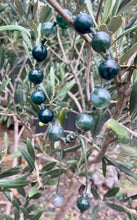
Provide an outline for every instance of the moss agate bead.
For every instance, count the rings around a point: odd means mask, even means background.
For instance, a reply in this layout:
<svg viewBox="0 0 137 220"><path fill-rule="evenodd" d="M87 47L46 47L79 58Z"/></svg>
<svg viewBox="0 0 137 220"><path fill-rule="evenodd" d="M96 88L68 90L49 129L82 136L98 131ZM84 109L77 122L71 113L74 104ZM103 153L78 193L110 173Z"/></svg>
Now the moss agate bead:
<svg viewBox="0 0 137 220"><path fill-rule="evenodd" d="M83 131L87 131L92 129L90 128L92 128L94 124L94 120L92 116L88 114L84 113L79 113L81 114L77 115L76 120L76 127L79 129Z"/></svg>
<svg viewBox="0 0 137 220"><path fill-rule="evenodd" d="M57 32L57 28L54 23L50 22L46 22L42 24L41 29L41 35L47 38L51 38L50 39L54 37L55 36Z"/></svg>
<svg viewBox="0 0 137 220"><path fill-rule="evenodd" d="M100 31L93 35L92 41L92 45L93 49L97 52L105 52L107 48L108 49L110 47L111 43L111 39L110 37L106 32Z"/></svg>
<svg viewBox="0 0 137 220"><path fill-rule="evenodd" d="M108 59L104 61L100 64L99 69L99 73L101 77L107 80L111 80L112 79L118 74L120 69L118 63L114 60Z"/></svg>
<svg viewBox="0 0 137 220"><path fill-rule="evenodd" d="M43 80L43 76L44 78L43 73L40 69L36 68L34 69L32 69L29 73L29 80L35 84L38 84L42 82Z"/></svg>
<svg viewBox="0 0 137 220"><path fill-rule="evenodd" d="M91 98L91 103L92 103L94 107L99 108L103 108L107 107L110 103L111 99L110 93L105 89L103 88L98 88L100 89L95 89L94 91L91 95L90 100Z"/></svg>
<svg viewBox="0 0 137 220"><path fill-rule="evenodd" d="M51 140L56 141L60 140L61 137L63 137L64 132L63 128L59 125L52 125L54 126L50 126L48 131L48 135Z"/></svg>
<svg viewBox="0 0 137 220"><path fill-rule="evenodd" d="M82 13L78 15L75 19L74 24L75 30L82 34L90 33L91 32L90 28L93 27L93 20L89 14L85 13Z"/></svg>
<svg viewBox="0 0 137 220"><path fill-rule="evenodd" d="M37 104L41 104L45 102L46 98L46 97L45 93L41 90L37 90L33 92L31 96L31 99L33 103Z"/></svg>
<svg viewBox="0 0 137 220"><path fill-rule="evenodd" d="M88 198L89 197L83 196L82 196L78 198L77 201L77 207L81 210L79 211L83 212L89 209L90 207L90 202Z"/></svg>
<svg viewBox="0 0 137 220"><path fill-rule="evenodd" d="M70 27L62 17L58 14L56 17L56 21L60 28L61 27L63 29L68 29ZM64 9L65 14L66 12L71 18L73 16L71 12L67 9Z"/></svg>
<svg viewBox="0 0 137 220"><path fill-rule="evenodd" d="M42 62L47 56L47 50L45 46L43 45L38 45L34 46L32 50L32 54L34 58L35 59L39 62Z"/></svg>
<svg viewBox="0 0 137 220"><path fill-rule="evenodd" d="M39 119L42 123L47 124L47 123L52 121L54 117L54 116L53 112L49 109L42 109L39 113L38 115Z"/></svg>

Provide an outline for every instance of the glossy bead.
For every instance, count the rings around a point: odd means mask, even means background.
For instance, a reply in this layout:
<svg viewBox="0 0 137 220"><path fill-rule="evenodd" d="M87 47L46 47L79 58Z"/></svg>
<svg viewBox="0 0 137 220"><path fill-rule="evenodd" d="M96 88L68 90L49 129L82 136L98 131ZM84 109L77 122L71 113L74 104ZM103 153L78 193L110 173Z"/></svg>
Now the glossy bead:
<svg viewBox="0 0 137 220"><path fill-rule="evenodd" d="M51 39L56 36L57 30L57 28L54 23L50 22L46 22L42 24L41 29L41 35L49 39Z"/></svg>
<svg viewBox="0 0 137 220"><path fill-rule="evenodd" d="M56 21L60 28L61 27L63 29L68 29L70 27L62 17L58 14L56 17ZM64 9L65 14L66 12L71 18L73 16L71 12L67 9Z"/></svg>
<svg viewBox="0 0 137 220"><path fill-rule="evenodd" d="M75 18L74 25L75 28L79 33L84 34L89 33L91 32L90 28L93 27L93 20L89 14L85 13L81 13Z"/></svg>
<svg viewBox="0 0 137 220"><path fill-rule="evenodd" d="M83 131L87 131L92 129L90 128L92 128L94 124L94 120L92 116L88 114L84 113L79 113L81 114L77 115L76 120L76 127L79 129Z"/></svg>
<svg viewBox="0 0 137 220"><path fill-rule="evenodd" d="M81 210L79 211L83 212L89 209L90 205L90 201L89 201L88 197L84 196L82 196L78 198L77 201L77 207Z"/></svg>
<svg viewBox="0 0 137 220"><path fill-rule="evenodd" d="M47 124L47 123L52 121L54 117L54 116L53 112L49 109L42 109L39 113L38 115L39 119L42 123Z"/></svg>
<svg viewBox="0 0 137 220"><path fill-rule="evenodd" d="M41 104L45 102L46 98L46 97L45 93L41 90L37 90L33 92L31 96L32 103L33 102L36 104Z"/></svg>
<svg viewBox="0 0 137 220"><path fill-rule="evenodd" d="M61 136L62 138L64 134L64 131L62 127L58 125L52 125L54 126L50 126L48 131L48 135L51 140L56 141L60 140Z"/></svg>
<svg viewBox="0 0 137 220"><path fill-rule="evenodd" d="M37 45L33 47L32 52L33 57L39 62L42 62L47 56L47 50L45 46L43 45Z"/></svg>
<svg viewBox="0 0 137 220"><path fill-rule="evenodd" d="M97 108L104 108L106 107L110 104L111 98L110 94L106 89L102 88L98 88L100 89L95 89L93 93L92 93L90 98L91 100L92 105Z"/></svg>
<svg viewBox="0 0 137 220"><path fill-rule="evenodd" d="M61 207L63 205L64 201L64 197L63 196L59 194L55 194L52 198L52 204L56 207Z"/></svg>
<svg viewBox="0 0 137 220"><path fill-rule="evenodd" d="M105 52L107 48L108 49L110 47L111 43L111 39L110 36L105 32L101 31L96 33L93 35L92 41L92 45L93 49L97 52Z"/></svg>
<svg viewBox="0 0 137 220"><path fill-rule="evenodd" d="M29 80L35 84L38 84L42 82L43 80L43 73L40 69L36 68L34 69L32 69L29 73Z"/></svg>
<svg viewBox="0 0 137 220"><path fill-rule="evenodd" d="M101 77L107 80L111 80L112 79L118 74L120 69L118 63L114 60L108 59L104 61L100 64L99 69L99 73Z"/></svg>

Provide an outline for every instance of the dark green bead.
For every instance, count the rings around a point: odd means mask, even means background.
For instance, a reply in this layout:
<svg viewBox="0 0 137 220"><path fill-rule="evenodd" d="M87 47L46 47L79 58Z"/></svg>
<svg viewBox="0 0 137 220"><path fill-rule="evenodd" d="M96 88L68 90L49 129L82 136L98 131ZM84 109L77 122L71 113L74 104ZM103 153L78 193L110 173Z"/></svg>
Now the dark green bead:
<svg viewBox="0 0 137 220"><path fill-rule="evenodd" d="M76 18L74 22L74 26L77 31L82 34L90 33L92 31L89 29L93 27L93 20L89 14L85 13L80 13L82 14L79 14Z"/></svg>
<svg viewBox="0 0 137 220"><path fill-rule="evenodd" d="M92 129L90 128L92 128L94 124L94 120L92 116L88 114L84 113L79 113L81 114L77 115L76 120L76 127L83 131L87 131Z"/></svg>
<svg viewBox="0 0 137 220"><path fill-rule="evenodd" d="M52 125L54 126L50 126L48 131L48 135L51 140L56 141L60 140L61 136L62 138L64 134L64 131L62 127L58 125Z"/></svg>
<svg viewBox="0 0 137 220"><path fill-rule="evenodd" d="M49 39L54 38L52 37L56 36L57 30L57 28L54 23L50 22L46 22L42 24L41 29L41 35Z"/></svg>
<svg viewBox="0 0 137 220"><path fill-rule="evenodd" d="M105 52L107 48L108 49L110 47L111 43L111 39L110 37L106 32L100 31L93 35L92 41L92 45L93 49L97 52Z"/></svg>
<svg viewBox="0 0 137 220"><path fill-rule="evenodd" d="M41 104L45 102L46 98L46 97L45 93L41 90L37 90L33 92L31 96L32 103L33 102L36 104Z"/></svg>
<svg viewBox="0 0 137 220"><path fill-rule="evenodd" d="M37 69L32 69L29 73L29 80L35 84L38 84L42 82L43 80L43 73L40 69L36 68Z"/></svg>
<svg viewBox="0 0 137 220"><path fill-rule="evenodd" d="M82 196L78 198L77 201L77 207L81 210L79 211L83 212L89 209L90 207L90 202L88 198L89 197L83 196Z"/></svg>
<svg viewBox="0 0 137 220"><path fill-rule="evenodd" d="M99 69L99 73L101 77L107 80L111 80L112 79L118 74L120 69L118 63L114 60L108 59L104 61L100 64Z"/></svg>
<svg viewBox="0 0 137 220"><path fill-rule="evenodd" d="M110 94L106 89L102 88L98 88L100 89L95 89L94 91L91 95L91 103L92 103L94 107L99 108L104 108L106 107L110 104L111 98Z"/></svg>
<svg viewBox="0 0 137 220"><path fill-rule="evenodd" d="M39 62L42 62L47 56L47 50L45 46L43 45L38 45L34 46L34 48L32 50L32 54L35 59Z"/></svg>
<svg viewBox="0 0 137 220"><path fill-rule="evenodd" d="M54 117L54 116L53 112L49 109L42 109L39 113L38 115L39 119L42 123L47 124L47 123L52 121Z"/></svg>
<svg viewBox="0 0 137 220"><path fill-rule="evenodd" d="M61 27L63 29L68 29L70 27L62 17L58 14L56 17L56 21L60 28ZM72 14L69 10L65 9L64 8L64 12L67 13L70 17L74 16Z"/></svg>

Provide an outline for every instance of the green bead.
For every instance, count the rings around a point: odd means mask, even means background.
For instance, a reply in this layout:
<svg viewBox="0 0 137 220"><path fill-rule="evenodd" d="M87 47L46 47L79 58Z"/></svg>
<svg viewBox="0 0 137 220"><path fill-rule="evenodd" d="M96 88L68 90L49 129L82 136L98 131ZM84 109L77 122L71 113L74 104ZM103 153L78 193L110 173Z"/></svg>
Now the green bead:
<svg viewBox="0 0 137 220"><path fill-rule="evenodd" d="M42 24L41 29L41 34L42 36L47 38L50 39L51 39L56 36L57 32L57 28L54 23L50 22L46 22Z"/></svg>
<svg viewBox="0 0 137 220"><path fill-rule="evenodd" d="M92 31L89 29L93 27L93 20L89 14L85 13L81 13L75 18L74 22L74 26L76 30L77 31L82 34L90 33Z"/></svg>
<svg viewBox="0 0 137 220"><path fill-rule="evenodd" d="M39 112L38 116L40 121L41 122L45 124L46 124L52 121L54 117L54 116L53 112L49 109L43 109Z"/></svg>
<svg viewBox="0 0 137 220"><path fill-rule="evenodd" d="M92 45L93 49L97 52L105 52L107 48L108 49L110 47L111 43L111 39L110 36L105 32L101 31L96 33L93 35L92 41Z"/></svg>
<svg viewBox="0 0 137 220"><path fill-rule="evenodd" d="M41 90L37 90L33 92L31 96L32 103L33 102L36 104L41 104L45 102L46 98L46 97L45 93Z"/></svg>
<svg viewBox="0 0 137 220"><path fill-rule="evenodd" d="M87 131L92 129L90 128L92 128L94 124L94 120L92 116L88 114L84 113L79 113L81 114L77 115L76 120L76 127L79 129L83 131Z"/></svg>
<svg viewBox="0 0 137 220"><path fill-rule="evenodd" d="M62 127L58 125L52 125L54 126L49 126L48 135L51 140L56 141L60 140L61 136L62 138L64 134L64 131Z"/></svg>
<svg viewBox="0 0 137 220"><path fill-rule="evenodd" d="M102 88L98 88L100 89L95 89L93 93L91 95L90 99L93 106L97 108L104 108L106 107L110 104L111 98L110 94L106 89Z"/></svg>
<svg viewBox="0 0 137 220"><path fill-rule="evenodd" d="M43 45L37 45L33 47L32 52L33 58L37 60L37 62L42 62L47 56L47 48Z"/></svg>
<svg viewBox="0 0 137 220"><path fill-rule="evenodd" d="M61 27L63 29L68 29L70 27L62 17L58 14L56 17L56 21L60 28ZM72 14L69 10L65 9L64 8L64 12L67 13L70 17L74 16Z"/></svg>
<svg viewBox="0 0 137 220"><path fill-rule="evenodd" d="M42 82L43 80L43 73L40 69L36 68L34 69L32 69L29 73L29 80L35 84L38 84Z"/></svg>
<svg viewBox="0 0 137 220"><path fill-rule="evenodd" d="M89 209L90 207L90 202L88 198L89 197L83 196L82 196L78 198L77 201L77 207L81 210L79 211L83 212Z"/></svg>
<svg viewBox="0 0 137 220"><path fill-rule="evenodd" d="M99 69L99 73L101 77L107 80L111 80L111 79L115 78L115 77L119 72L120 69L118 63L114 60L108 59L104 61L100 64Z"/></svg>

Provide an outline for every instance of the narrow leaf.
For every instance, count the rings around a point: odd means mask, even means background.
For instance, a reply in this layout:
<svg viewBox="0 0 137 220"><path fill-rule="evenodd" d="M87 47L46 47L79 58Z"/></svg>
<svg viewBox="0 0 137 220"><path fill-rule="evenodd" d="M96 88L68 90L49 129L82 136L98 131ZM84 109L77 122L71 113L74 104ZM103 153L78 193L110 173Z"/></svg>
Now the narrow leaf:
<svg viewBox="0 0 137 220"><path fill-rule="evenodd" d="M30 198L34 196L34 195L38 193L38 189L35 187L33 187L30 191L28 195Z"/></svg>
<svg viewBox="0 0 137 220"><path fill-rule="evenodd" d="M64 173L67 169L65 168L57 168L57 169L46 171L48 172L44 172L42 175L42 179L44 176L50 175L51 178L55 178L59 176Z"/></svg>
<svg viewBox="0 0 137 220"><path fill-rule="evenodd" d="M11 79L8 78L8 79L3 82L0 87L0 95L2 92L6 87L10 81Z"/></svg>
<svg viewBox="0 0 137 220"><path fill-rule="evenodd" d="M5 58L5 48L3 44L0 49L0 71L2 67L3 67Z"/></svg>
<svg viewBox="0 0 137 220"><path fill-rule="evenodd" d="M108 191L104 196L104 199L106 197L110 197L114 196L118 193L120 188L118 187L114 187Z"/></svg>
<svg viewBox="0 0 137 220"><path fill-rule="evenodd" d="M68 91L70 91L75 84L75 81L72 81L68 83L59 91L54 100L55 100L62 96L66 95Z"/></svg>
<svg viewBox="0 0 137 220"><path fill-rule="evenodd" d="M99 209L99 205L97 205L93 207L92 212L90 216L90 220L94 220L98 213Z"/></svg>
<svg viewBox="0 0 137 220"><path fill-rule="evenodd" d="M0 28L0 32L7 31L17 31L24 32L30 37L31 37L30 32L25 28L21 26L17 25L7 25L5 26L1 26Z"/></svg>
<svg viewBox="0 0 137 220"><path fill-rule="evenodd" d="M14 152L11 154L6 157L8 158L14 158L22 156L20 155L22 154L18 151Z"/></svg>
<svg viewBox="0 0 137 220"><path fill-rule="evenodd" d="M132 55L137 51L137 43L135 43L124 55L120 58L120 62L121 64L126 63L127 63L127 62Z"/></svg>
<svg viewBox="0 0 137 220"><path fill-rule="evenodd" d="M67 152L74 152L81 148L81 144L78 145L64 149L63 151L66 153Z"/></svg>
<svg viewBox="0 0 137 220"><path fill-rule="evenodd" d="M97 191L97 190L93 184L91 187L91 192L95 198L95 199L99 199L99 195Z"/></svg>
<svg viewBox="0 0 137 220"><path fill-rule="evenodd" d="M48 171L55 167L56 163L57 162L54 161L50 162L44 165L42 169L42 173L44 171Z"/></svg>
<svg viewBox="0 0 137 220"><path fill-rule="evenodd" d="M137 94L136 96L137 92L137 81L136 79L133 85L130 97L129 112L130 110L131 119L134 120L137 113Z"/></svg>
<svg viewBox="0 0 137 220"><path fill-rule="evenodd" d="M9 201L10 202L12 202L10 194L8 191L4 191L6 192L3 192L6 197Z"/></svg>
<svg viewBox="0 0 137 220"><path fill-rule="evenodd" d="M27 138L27 149L33 160L35 160L35 153L34 148L30 140Z"/></svg>
<svg viewBox="0 0 137 220"><path fill-rule="evenodd" d="M6 152L7 152L9 143L8 135L9 134L5 133L4 138L4 143Z"/></svg>
<svg viewBox="0 0 137 220"><path fill-rule="evenodd" d="M34 161L30 154L28 152L24 147L20 146L18 146L18 148L21 153L25 159L32 170L35 168Z"/></svg>
<svg viewBox="0 0 137 220"><path fill-rule="evenodd" d="M9 169L6 171L0 174L0 178L2 178L14 175L18 174L21 170L21 169L20 165L18 168L18 166L10 169Z"/></svg>
<svg viewBox="0 0 137 220"><path fill-rule="evenodd" d="M108 160L106 157L104 157L106 161L107 161L109 165L112 165L116 167L126 174L132 177L137 180L137 174L136 174L132 171L126 167L117 162Z"/></svg>
<svg viewBox="0 0 137 220"><path fill-rule="evenodd" d="M118 138L120 142L127 144L129 143L131 138L130 135L129 131L124 127L117 122L117 121L113 119L109 119L107 123L107 128L112 129L115 133L115 134Z"/></svg>
<svg viewBox="0 0 137 220"><path fill-rule="evenodd" d="M104 13L102 19L102 23L106 23L112 11L115 4L116 0L106 0L104 11Z"/></svg>
<svg viewBox="0 0 137 220"><path fill-rule="evenodd" d="M120 15L119 15L112 17L112 18L107 26L108 26L109 31L113 32L114 33L121 27L122 23L122 16Z"/></svg>

